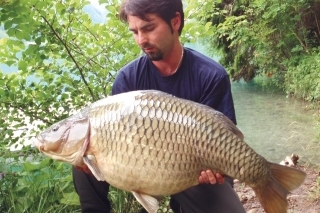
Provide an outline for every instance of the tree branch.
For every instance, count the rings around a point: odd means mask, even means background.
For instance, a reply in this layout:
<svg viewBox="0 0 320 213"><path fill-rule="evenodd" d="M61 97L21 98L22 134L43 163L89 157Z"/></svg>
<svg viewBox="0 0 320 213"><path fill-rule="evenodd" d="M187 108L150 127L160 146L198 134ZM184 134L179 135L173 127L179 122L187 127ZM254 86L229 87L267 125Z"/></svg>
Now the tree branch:
<svg viewBox="0 0 320 213"><path fill-rule="evenodd" d="M87 87L91 96L93 100L96 100L95 96L93 92L86 79L82 69L81 68L78 63L75 59L69 48L67 44L61 37L58 33L53 27L53 26L45 17L41 15L42 19L47 23L52 31L56 37L64 47L70 57L79 71L82 80Z"/></svg>
<svg viewBox="0 0 320 213"><path fill-rule="evenodd" d="M300 43L301 45L308 54L309 52L308 48L304 43L299 37L292 29L291 31Z"/></svg>
<svg viewBox="0 0 320 213"><path fill-rule="evenodd" d="M319 43L320 41L320 39L318 35L320 35L320 29L318 21L316 14L316 13L313 12L313 14L314 14L317 27L318 32L317 36Z"/></svg>

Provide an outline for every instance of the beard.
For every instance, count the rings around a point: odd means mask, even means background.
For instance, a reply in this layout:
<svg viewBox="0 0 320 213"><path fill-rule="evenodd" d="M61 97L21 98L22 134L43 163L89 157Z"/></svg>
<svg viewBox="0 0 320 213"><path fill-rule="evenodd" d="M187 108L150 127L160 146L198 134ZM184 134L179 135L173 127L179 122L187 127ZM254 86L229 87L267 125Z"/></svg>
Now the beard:
<svg viewBox="0 0 320 213"><path fill-rule="evenodd" d="M150 60L154 61L158 61L162 59L163 57L162 53L158 52L154 52L156 53L146 53L146 54Z"/></svg>
<svg viewBox="0 0 320 213"><path fill-rule="evenodd" d="M163 54L160 49L157 48L152 46L153 45L148 44L144 45L143 47L141 47L144 53L147 55L150 60L154 61L158 61L163 59ZM146 48L150 48L148 47L153 47L155 50L155 52L147 52L143 49Z"/></svg>

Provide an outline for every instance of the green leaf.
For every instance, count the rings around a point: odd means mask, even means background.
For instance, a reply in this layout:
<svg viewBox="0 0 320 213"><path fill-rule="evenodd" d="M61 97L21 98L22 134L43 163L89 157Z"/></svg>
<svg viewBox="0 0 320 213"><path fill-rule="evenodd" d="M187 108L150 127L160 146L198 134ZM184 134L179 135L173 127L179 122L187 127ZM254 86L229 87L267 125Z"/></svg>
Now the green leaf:
<svg viewBox="0 0 320 213"><path fill-rule="evenodd" d="M9 37L15 37L15 35L16 29L12 28L11 28L6 31L6 32Z"/></svg>
<svg viewBox="0 0 320 213"><path fill-rule="evenodd" d="M7 29L11 28L12 24L13 23L9 20L5 22L4 26L4 30L9 30Z"/></svg>
<svg viewBox="0 0 320 213"><path fill-rule="evenodd" d="M44 60L45 59L47 59L46 55L42 54L41 53L40 58Z"/></svg>
<svg viewBox="0 0 320 213"><path fill-rule="evenodd" d="M9 66L9 67L17 62L15 61L5 61L5 64Z"/></svg>
<svg viewBox="0 0 320 213"><path fill-rule="evenodd" d="M63 197L60 201L62 203L68 205L78 205L80 204L79 199L79 197L77 193L75 192L71 192L69 193L65 193Z"/></svg>
<svg viewBox="0 0 320 213"><path fill-rule="evenodd" d="M39 169L37 168L39 167L35 164L33 164L27 161L27 163L26 161L23 165L24 170L29 172L35 170Z"/></svg>
<svg viewBox="0 0 320 213"><path fill-rule="evenodd" d="M28 186L25 184L21 185L19 185L14 188L13 190L16 192L20 192L25 190Z"/></svg>
<svg viewBox="0 0 320 213"><path fill-rule="evenodd" d="M56 6L57 11L61 14L59 15L63 15L65 11L65 6L61 3L57 3Z"/></svg>
<svg viewBox="0 0 320 213"><path fill-rule="evenodd" d="M43 160L42 160L39 166L39 168L45 168L49 166L51 163L52 165L52 159L48 158L47 158Z"/></svg>
<svg viewBox="0 0 320 213"><path fill-rule="evenodd" d="M25 35L26 35L24 32L19 29L16 29L15 33L15 37L20 40L21 40L25 39ZM27 40L29 40L28 38Z"/></svg>
<svg viewBox="0 0 320 213"><path fill-rule="evenodd" d="M0 17L0 21L4 21L8 20L8 17L10 17L6 14L2 13Z"/></svg>
<svg viewBox="0 0 320 213"><path fill-rule="evenodd" d="M205 29L208 30L212 24L211 22L207 22L205 25Z"/></svg>
<svg viewBox="0 0 320 213"><path fill-rule="evenodd" d="M19 71L20 70L25 71L28 65L29 64L25 61L20 60L18 64Z"/></svg>

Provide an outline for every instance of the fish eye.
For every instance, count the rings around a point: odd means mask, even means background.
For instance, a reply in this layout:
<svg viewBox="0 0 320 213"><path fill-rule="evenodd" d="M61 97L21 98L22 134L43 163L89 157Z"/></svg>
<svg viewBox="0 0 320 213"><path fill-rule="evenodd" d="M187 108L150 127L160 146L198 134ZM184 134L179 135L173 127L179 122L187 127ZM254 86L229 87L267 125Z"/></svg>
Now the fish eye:
<svg viewBox="0 0 320 213"><path fill-rule="evenodd" d="M55 126L52 130L55 132L59 130L59 126Z"/></svg>

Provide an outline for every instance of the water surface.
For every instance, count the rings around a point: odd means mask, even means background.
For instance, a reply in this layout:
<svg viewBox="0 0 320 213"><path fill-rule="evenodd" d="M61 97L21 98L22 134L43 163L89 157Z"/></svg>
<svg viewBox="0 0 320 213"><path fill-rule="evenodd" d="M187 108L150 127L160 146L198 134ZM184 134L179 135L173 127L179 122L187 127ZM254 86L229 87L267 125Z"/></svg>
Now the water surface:
<svg viewBox="0 0 320 213"><path fill-rule="evenodd" d="M237 118L238 126L245 136L245 141L260 154L270 161L277 162L282 161L285 157L294 153L299 155L301 163L313 166L315 165L320 166L320 140L317 136L315 114L318 112L315 110L311 110L307 107L308 103L290 98L287 98L284 93L268 88L264 89L254 81L250 83L236 82L232 83L232 89Z"/></svg>

